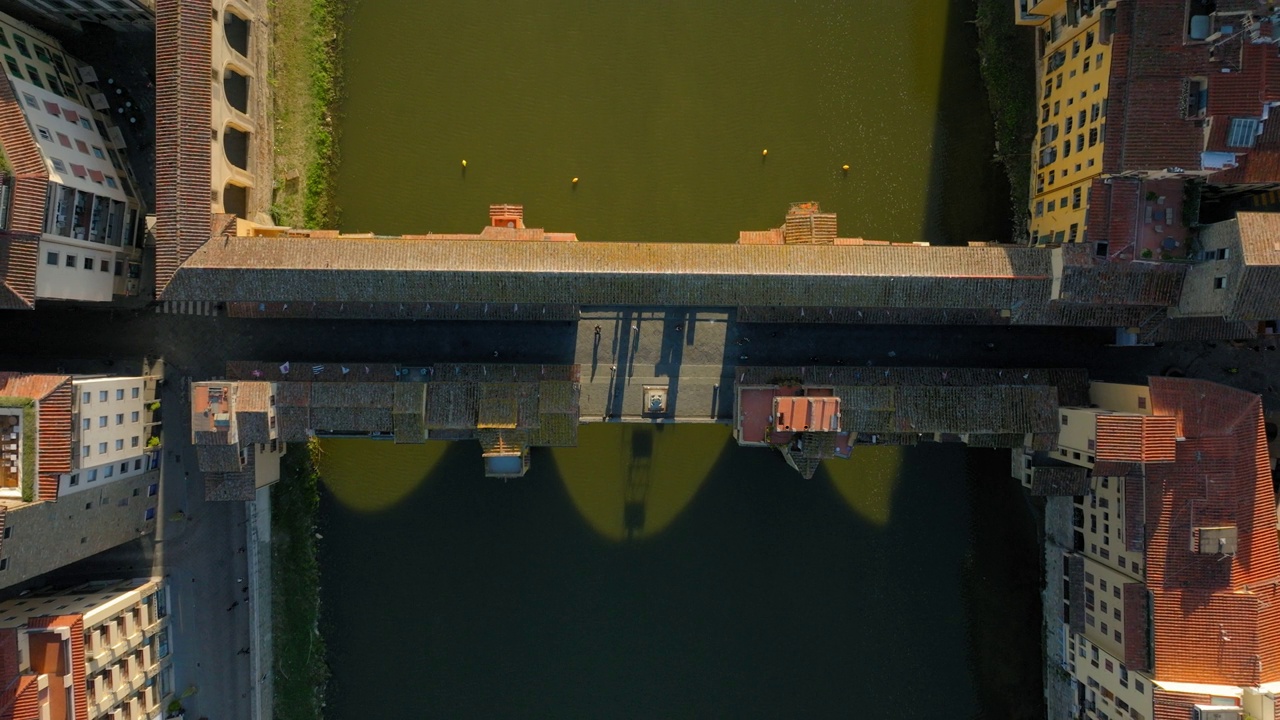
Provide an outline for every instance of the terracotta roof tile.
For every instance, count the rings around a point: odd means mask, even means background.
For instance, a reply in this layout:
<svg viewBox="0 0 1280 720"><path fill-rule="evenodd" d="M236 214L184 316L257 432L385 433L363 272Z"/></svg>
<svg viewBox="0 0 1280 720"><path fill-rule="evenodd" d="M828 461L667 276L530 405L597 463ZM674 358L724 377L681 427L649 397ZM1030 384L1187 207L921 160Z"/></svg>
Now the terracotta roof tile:
<svg viewBox="0 0 1280 720"><path fill-rule="evenodd" d="M1147 464L1145 488L1146 577L1153 596L1155 677L1171 681L1252 685L1280 680L1280 555L1275 528L1275 506L1260 399L1256 395L1199 380L1152 377L1150 381L1153 414L1178 418L1180 436L1174 463ZM1237 534L1237 552L1228 556L1195 552L1192 544L1200 527L1233 527Z"/></svg>
<svg viewBox="0 0 1280 720"><path fill-rule="evenodd" d="M1097 420L1097 439L1096 456L1098 460L1129 462L1170 462L1174 460L1178 424L1176 418L1138 415L1098 415Z"/></svg>
<svg viewBox="0 0 1280 720"><path fill-rule="evenodd" d="M199 247L209 241L211 206L209 196L212 174L208 132L212 116L212 95L209 84L209 74L212 61L212 38L208 9L199 4L180 0L155 0L156 120L156 293L162 292L179 266Z"/></svg>

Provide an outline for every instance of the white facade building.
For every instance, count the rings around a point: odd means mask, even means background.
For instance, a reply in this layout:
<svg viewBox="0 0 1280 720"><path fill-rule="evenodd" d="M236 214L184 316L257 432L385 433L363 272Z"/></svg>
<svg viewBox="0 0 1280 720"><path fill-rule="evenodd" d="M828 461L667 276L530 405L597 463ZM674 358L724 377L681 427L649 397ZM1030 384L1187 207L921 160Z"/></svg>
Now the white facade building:
<svg viewBox="0 0 1280 720"><path fill-rule="evenodd" d="M0 13L0 54L4 61L4 71L42 160L48 181L36 277L36 297L107 302L115 295L137 290L128 280L134 273L144 218L123 157L124 141L109 115L94 107L109 110L105 97L79 83L75 74L80 63L65 55L55 40L26 25Z"/></svg>
<svg viewBox="0 0 1280 720"><path fill-rule="evenodd" d="M146 377L100 377L73 379L73 429L72 472L60 478L59 496L95 488L103 484L145 473L150 469L150 459L147 454L151 412L148 406L155 396L155 379Z"/></svg>

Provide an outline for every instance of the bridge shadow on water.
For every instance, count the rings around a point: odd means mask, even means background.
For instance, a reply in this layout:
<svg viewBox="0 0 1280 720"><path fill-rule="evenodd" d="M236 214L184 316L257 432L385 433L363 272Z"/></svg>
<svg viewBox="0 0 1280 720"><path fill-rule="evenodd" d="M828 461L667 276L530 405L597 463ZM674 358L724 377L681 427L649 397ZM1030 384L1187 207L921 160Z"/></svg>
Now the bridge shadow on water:
<svg viewBox="0 0 1280 720"><path fill-rule="evenodd" d="M420 483L398 503L374 514L348 508L326 491L322 500L325 634L336 675L327 715L336 719L364 717L371 687L398 689L379 693L379 707L387 717L847 717L859 707L876 707L876 717L1002 717L979 707L965 577L990 571L968 560L973 546L964 450L957 446L925 445L903 453L884 516L868 519L848 505L824 467L813 481L803 481L774 452L736 448L723 427L595 426L595 444L555 453L537 452L529 476L509 482L481 478L478 447L454 442ZM684 444L667 438L691 431L702 446L706 462L686 470ZM858 454L829 465L835 473L857 472ZM634 451L630 459L616 459L615 442ZM595 488L586 500L574 485ZM648 475L638 490L635 475ZM607 537L601 525L619 529Z"/></svg>

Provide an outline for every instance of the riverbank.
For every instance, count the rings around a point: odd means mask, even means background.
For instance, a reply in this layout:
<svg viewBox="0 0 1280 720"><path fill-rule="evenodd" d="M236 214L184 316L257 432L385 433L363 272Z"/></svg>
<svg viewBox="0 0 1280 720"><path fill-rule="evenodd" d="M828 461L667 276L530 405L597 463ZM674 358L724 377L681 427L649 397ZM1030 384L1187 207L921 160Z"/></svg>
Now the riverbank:
<svg viewBox="0 0 1280 720"><path fill-rule="evenodd" d="M321 718L326 686L329 675L324 642L319 633L319 602L320 582L316 525L319 505L318 442L313 439L306 446L293 448L283 459L281 481L272 487L271 512L273 544L272 561L272 611L274 622L275 687L274 716L280 720L317 720Z"/></svg>
<svg viewBox="0 0 1280 720"><path fill-rule="evenodd" d="M976 8L975 24L978 32L978 51L982 75L995 125L995 159L1004 167L1010 186L1010 202L1013 225L1013 240L1021 242L1027 237L1030 194L1031 152L1035 134L1035 85L1034 36L1031 30L1014 24L1013 5L1007 0L975 0Z"/></svg>
<svg viewBox="0 0 1280 720"><path fill-rule="evenodd" d="M335 119L341 85L340 57L345 0L272 0L272 42L270 75L275 146L272 213L277 224L290 226L327 229L336 227L338 215L334 192L338 154Z"/></svg>

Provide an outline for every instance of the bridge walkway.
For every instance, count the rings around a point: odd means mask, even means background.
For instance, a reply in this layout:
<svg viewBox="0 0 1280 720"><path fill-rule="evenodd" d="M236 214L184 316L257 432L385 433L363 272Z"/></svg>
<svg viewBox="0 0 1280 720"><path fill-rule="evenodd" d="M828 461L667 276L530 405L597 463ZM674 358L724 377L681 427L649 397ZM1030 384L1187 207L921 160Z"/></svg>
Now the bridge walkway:
<svg viewBox="0 0 1280 720"><path fill-rule="evenodd" d="M746 345L738 345L733 310L676 307L655 309L584 308L579 323L574 361L581 366L580 416L584 422L620 421L641 422L699 422L728 421L732 414L732 371ZM665 413L645 413L644 387L664 386L667 392Z"/></svg>

